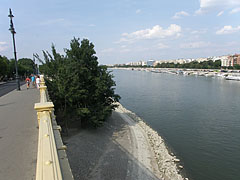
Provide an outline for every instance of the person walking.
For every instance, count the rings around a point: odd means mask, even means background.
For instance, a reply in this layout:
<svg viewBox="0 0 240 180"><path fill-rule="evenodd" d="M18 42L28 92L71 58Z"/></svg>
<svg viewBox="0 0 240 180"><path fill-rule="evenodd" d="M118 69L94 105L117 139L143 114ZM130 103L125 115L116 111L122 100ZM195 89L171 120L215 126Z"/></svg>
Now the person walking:
<svg viewBox="0 0 240 180"><path fill-rule="evenodd" d="M35 80L35 76L32 74L31 77L32 85L34 88L36 84Z"/></svg>
<svg viewBox="0 0 240 180"><path fill-rule="evenodd" d="M37 75L36 82L37 89L39 89L40 81L40 77L38 76Z"/></svg>
<svg viewBox="0 0 240 180"><path fill-rule="evenodd" d="M29 77L28 76L25 80L25 81L27 85L27 90L28 90L30 85L30 81L31 81Z"/></svg>

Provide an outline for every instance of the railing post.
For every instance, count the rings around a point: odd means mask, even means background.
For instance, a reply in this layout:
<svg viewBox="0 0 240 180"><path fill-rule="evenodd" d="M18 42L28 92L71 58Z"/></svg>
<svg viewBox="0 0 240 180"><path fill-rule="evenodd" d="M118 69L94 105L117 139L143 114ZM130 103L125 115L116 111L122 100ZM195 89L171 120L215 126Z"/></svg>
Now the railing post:
<svg viewBox="0 0 240 180"><path fill-rule="evenodd" d="M43 86L45 86L45 82L44 77L43 75L40 75L40 87Z"/></svg>
<svg viewBox="0 0 240 180"><path fill-rule="evenodd" d="M37 111L38 124L39 126L40 118L40 113L46 111L50 113L50 115L52 110L53 112L54 106L52 102L46 102L44 103L35 103L34 109Z"/></svg>

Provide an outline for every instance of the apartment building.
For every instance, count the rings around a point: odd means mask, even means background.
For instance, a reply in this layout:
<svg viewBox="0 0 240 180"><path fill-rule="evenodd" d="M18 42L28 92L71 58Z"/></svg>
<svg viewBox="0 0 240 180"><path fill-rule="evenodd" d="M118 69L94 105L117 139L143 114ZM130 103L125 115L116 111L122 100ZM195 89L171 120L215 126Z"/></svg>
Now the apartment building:
<svg viewBox="0 0 240 180"><path fill-rule="evenodd" d="M228 56L228 63L227 61L228 66L233 66L238 64L239 66L240 64L240 54L234 54L236 55L232 55Z"/></svg>

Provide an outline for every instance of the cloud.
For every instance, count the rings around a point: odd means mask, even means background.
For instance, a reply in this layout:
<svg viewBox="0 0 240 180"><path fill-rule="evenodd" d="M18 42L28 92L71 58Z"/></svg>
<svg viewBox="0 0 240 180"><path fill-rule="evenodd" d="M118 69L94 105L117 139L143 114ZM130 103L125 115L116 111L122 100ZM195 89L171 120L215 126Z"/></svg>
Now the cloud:
<svg viewBox="0 0 240 180"><path fill-rule="evenodd" d="M180 48L188 49L203 48L209 47L211 43L209 42L200 41L198 42L193 42L180 44Z"/></svg>
<svg viewBox="0 0 240 180"><path fill-rule="evenodd" d="M162 43L158 43L156 47L158 49L165 49L170 47Z"/></svg>
<svg viewBox="0 0 240 180"><path fill-rule="evenodd" d="M53 19L47 20L43 22L38 23L40 24L38 25L43 26L54 24L63 22L65 20L63 18L59 18L57 19Z"/></svg>
<svg viewBox="0 0 240 180"><path fill-rule="evenodd" d="M200 0L200 7L196 12L195 10L195 14L202 14L207 12L211 10L212 9L222 9L231 8L235 8L235 7L240 5L240 1L238 0Z"/></svg>
<svg viewBox="0 0 240 180"><path fill-rule="evenodd" d="M1 42L0 40L0 45L6 45L8 43L4 42Z"/></svg>
<svg viewBox="0 0 240 180"><path fill-rule="evenodd" d="M97 25L93 24L90 24L87 26L91 27L95 27Z"/></svg>
<svg viewBox="0 0 240 180"><path fill-rule="evenodd" d="M114 48L109 48L101 50L101 53L109 53L114 51Z"/></svg>
<svg viewBox="0 0 240 180"><path fill-rule="evenodd" d="M240 31L240 26L239 26L235 28L229 25L227 26L225 26L221 29L216 32L216 34L221 35L226 34L230 34L235 33L239 31Z"/></svg>
<svg viewBox="0 0 240 180"><path fill-rule="evenodd" d="M181 27L180 26L175 24L171 24L167 29L163 29L161 26L157 25L154 26L150 29L139 30L131 33L124 33L122 34L123 38L119 39L121 40L117 42L134 42L138 40L151 39L157 39L169 37L176 37L180 36L181 31Z"/></svg>
<svg viewBox="0 0 240 180"><path fill-rule="evenodd" d="M120 49L119 52L124 53L132 51L131 50L127 48L122 48L124 49Z"/></svg>
<svg viewBox="0 0 240 180"><path fill-rule="evenodd" d="M5 42L1 42L0 40L0 52L2 52L6 50L7 48L7 43Z"/></svg>
<svg viewBox="0 0 240 180"><path fill-rule="evenodd" d="M137 14L141 13L141 9L137 9L136 11L136 15Z"/></svg>
<svg viewBox="0 0 240 180"><path fill-rule="evenodd" d="M220 11L217 15L218 17L222 15L224 12L225 11Z"/></svg>
<svg viewBox="0 0 240 180"><path fill-rule="evenodd" d="M232 14L240 12L240 7L232 9L229 13Z"/></svg>
<svg viewBox="0 0 240 180"><path fill-rule="evenodd" d="M190 33L192 34L205 34L207 31L207 29L202 29L200 30L195 30Z"/></svg>
<svg viewBox="0 0 240 180"><path fill-rule="evenodd" d="M189 16L189 13L188 13L184 11L179 11L181 12L176 12L174 16L173 15L172 19L179 19L184 16Z"/></svg>

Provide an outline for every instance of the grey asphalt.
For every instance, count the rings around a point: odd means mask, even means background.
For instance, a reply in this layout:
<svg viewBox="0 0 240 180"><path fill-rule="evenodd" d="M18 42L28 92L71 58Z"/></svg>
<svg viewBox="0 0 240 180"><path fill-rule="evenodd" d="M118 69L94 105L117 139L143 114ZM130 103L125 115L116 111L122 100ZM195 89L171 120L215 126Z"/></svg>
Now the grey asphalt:
<svg viewBox="0 0 240 180"><path fill-rule="evenodd" d="M37 154L38 133L37 124L37 117L36 112L34 109L34 103L39 102L39 90L31 88L27 90L25 85L21 87L21 91L14 90L0 97L0 180L30 180L35 179L35 175Z"/></svg>
<svg viewBox="0 0 240 180"><path fill-rule="evenodd" d="M16 89L17 89L17 84L15 80L7 82L0 82L0 97ZM24 83L24 81L21 81L20 84L23 85Z"/></svg>

